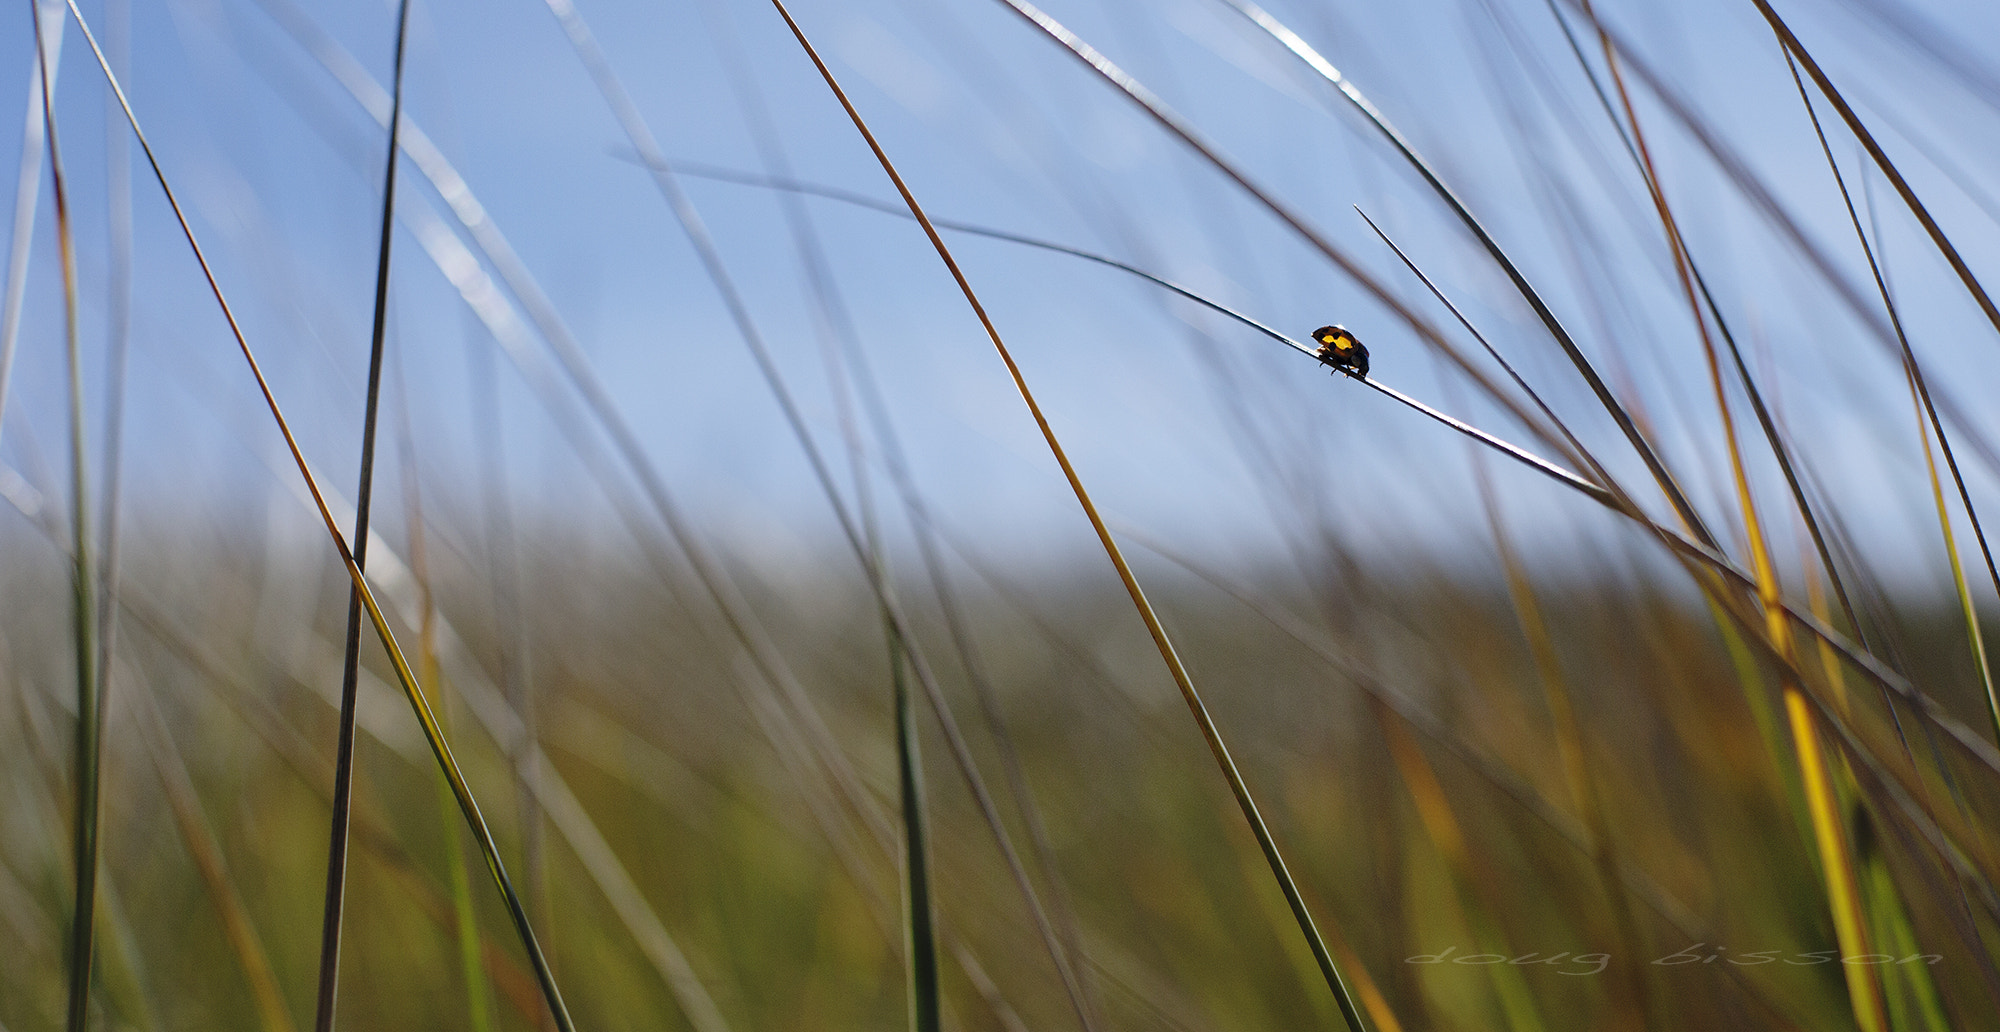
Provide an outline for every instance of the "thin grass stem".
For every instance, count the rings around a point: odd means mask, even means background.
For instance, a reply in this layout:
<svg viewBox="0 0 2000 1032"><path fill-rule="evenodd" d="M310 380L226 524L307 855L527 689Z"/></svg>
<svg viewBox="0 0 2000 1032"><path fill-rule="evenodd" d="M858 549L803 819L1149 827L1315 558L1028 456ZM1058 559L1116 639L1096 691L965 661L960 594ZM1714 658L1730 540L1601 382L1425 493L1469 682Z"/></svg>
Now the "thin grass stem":
<svg viewBox="0 0 2000 1032"><path fill-rule="evenodd" d="M1951 716L1945 708L1864 647L1851 642L1829 624L1795 603L1782 603L1787 617L1885 690L1917 707L1929 725L1941 728L1982 765L2000 774L2000 752ZM1599 502L1658 538L1674 554L1715 572L1740 589L1755 591L1756 579L1724 555L1650 519L1627 502L1620 504L1612 489L1597 487L1528 452L1528 459L1514 453L1523 450L1504 442L1497 449ZM1067 254L1124 271L1174 292L1310 356L1313 350L1254 318L1178 284L1121 261L1060 244L964 222L934 220L936 226ZM683 173L744 184L798 192L886 212L890 205L867 196L804 181L765 177L716 166L678 166ZM1395 391L1391 396L1456 429L1465 425ZM1461 431L1483 444L1495 439L1481 431ZM1371 377L1366 383L1381 389L1381 383ZM891 213L908 218L907 210Z"/></svg>
<svg viewBox="0 0 2000 1032"><path fill-rule="evenodd" d="M1342 97L1376 127L1462 221L1506 275L1568 357L1640 457L1684 524L1703 543L1715 548L1716 543L1665 464L1631 416L1607 386L1556 315L1493 237L1429 164L1366 96L1343 74L1298 35L1250 0L1221 0L1272 37L1338 90Z"/></svg>
<svg viewBox="0 0 2000 1032"><path fill-rule="evenodd" d="M1152 118L1234 183L1415 332L1420 339L1452 363L1487 395L1547 441L1546 432L1512 399L1425 319L1303 216L1258 183L1200 134L1193 124L1167 106L1158 96L1087 42L1027 0L1000 0L1004 5L1057 43L1139 106Z"/></svg>

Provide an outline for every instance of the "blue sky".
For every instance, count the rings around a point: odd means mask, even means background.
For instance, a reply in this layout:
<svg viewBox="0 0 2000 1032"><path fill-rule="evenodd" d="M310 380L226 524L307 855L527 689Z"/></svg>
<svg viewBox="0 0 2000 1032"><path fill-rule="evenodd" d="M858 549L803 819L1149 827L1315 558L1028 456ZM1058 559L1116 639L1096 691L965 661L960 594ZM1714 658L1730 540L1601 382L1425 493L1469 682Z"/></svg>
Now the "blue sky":
<svg viewBox="0 0 2000 1032"><path fill-rule="evenodd" d="M665 480L711 532L750 552L805 557L836 542L823 498L694 252L543 2L415 0L405 109L457 171L569 326ZM1101 503L1134 525L1204 551L1270 559L1325 520L1359 553L1486 554L1484 519L1464 441L1260 338L1109 270L1009 244L956 236L950 241ZM1524 444L1526 432L1429 355L1410 332L1277 221L995 0L797 2L797 15L931 212L1110 253L1183 282L1298 336L1334 320L1359 332L1382 380ZM1515 255L1614 383L1638 396L1698 504L1724 527L1733 506L1706 371L1645 195L1542 3L1273 4L1272 12L1318 46L1426 153ZM313 460L342 491L354 476L380 193L381 133L367 112L268 9L251 0L169 0L132 10L130 88L136 107ZM1635 489L1645 474L1501 275L1373 134L1282 52L1216 0L1078 0L1048 9L1163 96L1226 153L1442 326L1451 322L1352 211L1361 205L1404 245ZM1824 488L1893 569L1941 570L1918 443L1896 367L1638 84L1638 111L1692 246ZM1020 554L1066 555L1088 546L1088 530L997 358L923 238L910 223L817 199L806 204L926 494L951 525ZM273 493L275 435L149 174L133 153L136 271L128 450L133 505L224 520ZM799 177L890 200L889 185L767 3L601 3L579 6L667 156L745 170L762 167L727 69L755 84ZM392 296L393 411L405 404L426 491L449 501L476 497L482 442L473 399L482 362L497 370L505 467L517 501L554 519L612 528L611 508L553 420L477 319L418 235L452 225L435 187L405 160ZM1963 4L1912 7L1946 44L1942 55L1907 44L1866 13L1887 0L1782 7L1881 136L1974 268L2000 282L2000 236L1977 191L2000 196L1994 84L2000 12ZM1716 128L1858 286L1867 274L1772 37L1747 1L1599 7ZM823 332L784 213L770 190L684 179L816 434L851 488ZM1877 178L1882 245L1921 354L1988 433L2000 341ZM94 447L102 447L109 143L103 82L72 26L64 44L57 107L79 233ZM45 188L0 458L55 493L67 445L59 295ZM1547 554L1593 557L1619 540L1606 518L1532 474L1487 462L1514 527ZM389 78L393 6L311 3L298 10L380 83ZM0 112L22 112L32 44L26 9L0 21ZM22 134L0 117L0 169L17 167ZM1995 498L1993 471L1972 463L1976 499ZM1852 174L1856 145L1841 131L1833 146ZM867 475L882 488L879 448L870 444ZM86 2L94 28L120 15Z"/></svg>

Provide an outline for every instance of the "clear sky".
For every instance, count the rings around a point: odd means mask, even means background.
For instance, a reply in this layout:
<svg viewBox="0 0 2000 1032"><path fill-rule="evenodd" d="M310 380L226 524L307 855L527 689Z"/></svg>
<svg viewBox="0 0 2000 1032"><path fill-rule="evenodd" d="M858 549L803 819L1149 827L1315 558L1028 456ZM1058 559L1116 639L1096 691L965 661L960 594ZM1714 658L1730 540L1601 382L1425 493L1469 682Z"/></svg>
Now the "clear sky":
<svg viewBox="0 0 2000 1032"><path fill-rule="evenodd" d="M835 543L826 503L709 275L545 2L413 0L405 109L519 257L679 501L718 537L783 558ZM1131 525L1204 550L1268 559L1329 525L1355 550L1487 551L1477 478L1464 440L1258 336L1125 275L1062 255L956 234L949 241L1101 502ZM1376 377L1538 451L1549 451L1296 234L997 0L795 0L798 16L931 213L1103 252L1170 277L1295 336L1341 321L1371 346ZM99 34L127 39L131 98L313 460L343 492L354 478L381 194L383 133L364 105L389 79L394 5L273 0L163 0L126 10L89 0L81 8ZM1274 0L1271 12L1321 50L1426 154L1514 255L1616 388L1637 401L1698 505L1726 529L1733 506L1706 366L1650 202L1550 12L1540 0L1318 5ZM1354 213L1358 204L1393 234L1638 494L1646 474L1519 297L1440 204L1331 89L1219 0L1050 0L1049 11L1155 91L1236 163L1469 351L1477 348ZM1935 569L1941 558L1906 391L1883 345L1635 74L1627 79L1668 195L1722 308L1822 489L1887 565ZM1073 555L1089 532L991 346L915 226L872 210L811 198L803 207L923 491L950 526L1024 554ZM433 500L470 505L496 456L518 502L552 520L613 528L613 509L545 398L576 404L567 380L534 386L551 353L525 305L417 164L404 161L391 304L390 448L406 436ZM578 9L665 155L679 163L768 172L741 90L758 98L794 176L888 201L894 192L766 0L579 1ZM1848 0L1780 7L1877 133L1975 270L2000 284L2000 9L1991 5ZM131 152L136 243L127 447L130 506L226 520L279 494L277 438L150 175ZM1599 4L1605 20L1772 194L1865 302L1874 290L1774 39L1748 0ZM853 485L827 354L843 337L815 300L803 252L777 192L683 175L685 188L845 491ZM1832 144L1852 183L1872 191L1883 250L1919 352L1977 430L2000 439L1992 404L2000 340L1878 176L1860 177L1853 137L1837 129ZM103 448L112 144L103 81L72 22L63 40L56 104L79 241L92 446ZM69 437L50 193L43 183L0 459L59 499ZM1541 476L1484 460L1521 535L1556 555L1602 538L1610 521ZM32 33L25 4L0 20L0 112L25 112ZM886 509L882 444L864 434L865 474ZM23 136L0 117L0 170L17 167ZM1993 465L1968 458L1976 499L1995 500ZM481 417L489 371L497 385L498 438ZM529 355L529 376L495 345L495 330ZM1756 432L1738 391L1738 430Z"/></svg>

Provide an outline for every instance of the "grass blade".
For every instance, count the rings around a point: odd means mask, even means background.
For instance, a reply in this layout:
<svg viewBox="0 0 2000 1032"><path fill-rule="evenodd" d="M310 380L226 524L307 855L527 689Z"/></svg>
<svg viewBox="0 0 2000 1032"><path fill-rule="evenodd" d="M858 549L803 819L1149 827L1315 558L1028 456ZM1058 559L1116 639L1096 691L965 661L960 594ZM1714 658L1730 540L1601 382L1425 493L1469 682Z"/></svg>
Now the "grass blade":
<svg viewBox="0 0 2000 1032"><path fill-rule="evenodd" d="M1350 80L1294 32L1250 0L1223 0L1324 78L1393 145L1470 230L1507 276L1582 376L1638 454L1685 525L1704 544L1715 548L1716 542L1661 459L1623 405L1614 396L1558 318L1481 223L1416 150Z"/></svg>
<svg viewBox="0 0 2000 1032"><path fill-rule="evenodd" d="M938 973L921 772L913 703L905 671L906 660L900 637L892 630L889 636L897 747L901 818L904 841L902 861L905 871L905 941L908 976L908 1002L911 1026L917 1032L939 1032L941 1027Z"/></svg>

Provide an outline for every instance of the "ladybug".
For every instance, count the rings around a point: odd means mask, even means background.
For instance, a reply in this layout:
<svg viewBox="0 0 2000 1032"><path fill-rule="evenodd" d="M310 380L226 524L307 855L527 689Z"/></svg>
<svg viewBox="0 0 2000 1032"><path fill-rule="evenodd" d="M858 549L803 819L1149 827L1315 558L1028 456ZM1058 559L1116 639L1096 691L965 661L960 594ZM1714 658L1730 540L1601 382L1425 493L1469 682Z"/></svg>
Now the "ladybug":
<svg viewBox="0 0 2000 1032"><path fill-rule="evenodd" d="M1339 370L1347 371L1358 378L1365 379L1369 371L1369 361L1368 350L1350 331L1338 325L1327 325L1314 331L1313 337L1318 346L1316 356L1322 363Z"/></svg>

